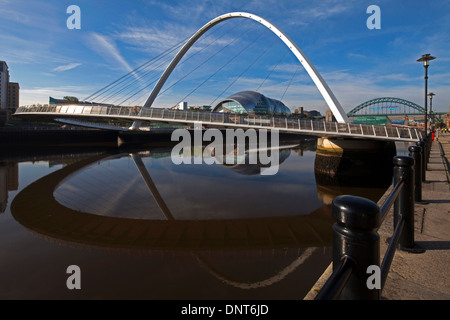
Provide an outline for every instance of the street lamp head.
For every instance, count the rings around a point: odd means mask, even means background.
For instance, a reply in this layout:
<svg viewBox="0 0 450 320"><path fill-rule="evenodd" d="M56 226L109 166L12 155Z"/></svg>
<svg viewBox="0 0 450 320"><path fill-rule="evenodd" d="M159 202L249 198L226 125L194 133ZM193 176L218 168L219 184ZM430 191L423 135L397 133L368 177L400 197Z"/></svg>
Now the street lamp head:
<svg viewBox="0 0 450 320"><path fill-rule="evenodd" d="M432 92L431 91L428 95L430 98L431 100L435 94Z"/></svg>
<svg viewBox="0 0 450 320"><path fill-rule="evenodd" d="M427 73L429 64L429 61L433 60L436 58L428 54L423 54L422 57L417 60L417 62L423 62L423 63L425 70L425 78L424 76L425 82L425 100L424 109L425 117L424 126L425 132L427 135L427 98L428 94L427 90L427 81L428 77ZM431 97L430 99L430 110L431 108Z"/></svg>
<svg viewBox="0 0 450 320"><path fill-rule="evenodd" d="M428 67L429 65L429 61L436 59L436 58L432 56L429 54L423 54L422 57L417 60L417 62L423 62L424 67Z"/></svg>

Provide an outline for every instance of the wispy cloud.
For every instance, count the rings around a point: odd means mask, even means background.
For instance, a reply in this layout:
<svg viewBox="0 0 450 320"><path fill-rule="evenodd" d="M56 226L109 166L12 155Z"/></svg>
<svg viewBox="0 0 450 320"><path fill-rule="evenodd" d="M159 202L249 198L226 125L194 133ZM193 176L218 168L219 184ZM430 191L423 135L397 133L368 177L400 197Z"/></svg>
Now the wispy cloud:
<svg viewBox="0 0 450 320"><path fill-rule="evenodd" d="M43 16L55 16L58 12L59 7L48 1L30 1L8 0L0 0L0 19L16 24L20 27L21 26L30 27L31 31L37 30L44 31L53 32L58 25L57 19L42 19Z"/></svg>
<svg viewBox="0 0 450 320"><path fill-rule="evenodd" d="M163 27L159 26L129 26L122 30L117 34L117 38L126 43L140 50L153 53L157 52L159 53L175 45L193 34L196 31L181 25L167 25Z"/></svg>
<svg viewBox="0 0 450 320"><path fill-rule="evenodd" d="M363 59L367 58L367 56L359 53L350 52L349 54L348 52L348 57L352 58L356 58Z"/></svg>
<svg viewBox="0 0 450 320"><path fill-rule="evenodd" d="M215 3L219 1L212 2L211 0L202 1L194 0L186 0L178 2L175 4L171 1L166 1L155 0L147 2L147 4L157 8L169 16L176 18L184 16L188 13L189 15L189 20L193 21L197 21L202 19L209 11L212 3Z"/></svg>
<svg viewBox="0 0 450 320"><path fill-rule="evenodd" d="M93 50L106 59L111 60L120 64L122 68L129 72L132 72L135 77L139 79L138 75L132 71L133 69L121 54L119 50L115 44L113 40L112 40L106 36L95 33L90 34L90 40L89 42Z"/></svg>
<svg viewBox="0 0 450 320"><path fill-rule="evenodd" d="M57 67L52 70L54 72L62 72L66 71L71 70L81 65L81 63L68 63L70 64L62 65Z"/></svg>
<svg viewBox="0 0 450 320"><path fill-rule="evenodd" d="M20 93L20 104L25 105L38 104L36 103L44 104L48 103L50 96L57 98L61 98L65 96L76 96L80 98L85 96L90 93L92 89L87 87L75 86L56 86L54 87L29 87L21 88Z"/></svg>
<svg viewBox="0 0 450 320"><path fill-rule="evenodd" d="M289 24L293 26L297 25L302 26L308 25L314 22L326 20L332 17L339 15L352 9L353 8L352 1L346 1L346 2L334 0L327 0L325 1L304 3L300 8L296 6L290 9L289 12L290 16L297 18L295 19L290 19Z"/></svg>

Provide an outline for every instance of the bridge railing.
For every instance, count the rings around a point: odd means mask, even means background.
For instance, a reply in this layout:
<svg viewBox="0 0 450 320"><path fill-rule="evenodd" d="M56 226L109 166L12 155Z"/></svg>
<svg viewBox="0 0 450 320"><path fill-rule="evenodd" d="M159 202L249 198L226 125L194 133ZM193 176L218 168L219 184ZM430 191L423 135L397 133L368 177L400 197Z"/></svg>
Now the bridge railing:
<svg viewBox="0 0 450 320"><path fill-rule="evenodd" d="M421 132L415 128L392 127L362 124L344 123L331 122L308 120L288 117L272 117L256 115L247 115L227 113L192 111L176 110L157 108L150 108L146 109L134 107L108 106L101 105L45 105L41 106L27 106L19 107L16 113L46 113L50 114L81 115L119 117L130 117L130 120L134 120L138 117L144 120L153 120L157 119L184 122L193 122L198 121L207 124L230 124L242 126L255 126L275 128L282 130L319 132L323 134L327 134L338 133L342 135L357 136L370 136L413 140L417 141L422 138Z"/></svg>
<svg viewBox="0 0 450 320"><path fill-rule="evenodd" d="M422 252L414 243L414 201L419 201L415 198L416 176L415 171L421 170L420 161L416 163L415 158L420 159L421 155L415 157L407 156L400 156L394 157L394 178L391 192L380 207L375 203L365 198L346 195L336 197L332 203L332 214L336 221L333 227L333 272L315 299L320 300L333 300L337 299L358 300L380 300L390 267L397 249L417 253ZM394 231L380 266L380 238L378 234L378 230L393 205L393 209ZM422 153L422 148L417 146L409 146L410 153Z"/></svg>

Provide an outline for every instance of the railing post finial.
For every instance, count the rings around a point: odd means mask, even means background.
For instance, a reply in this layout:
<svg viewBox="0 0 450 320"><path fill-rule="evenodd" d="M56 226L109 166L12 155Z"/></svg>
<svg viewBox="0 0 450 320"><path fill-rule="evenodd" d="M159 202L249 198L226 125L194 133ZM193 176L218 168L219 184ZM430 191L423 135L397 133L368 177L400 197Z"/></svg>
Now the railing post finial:
<svg viewBox="0 0 450 320"><path fill-rule="evenodd" d="M365 198L353 196L344 195L334 198L332 205L332 214L337 222L333 226L333 266L337 266L342 259L346 257L350 259L355 265L351 275L346 285L341 292L340 299L347 299L356 300L360 299L371 300L376 300L380 299L381 289L370 289L367 285L367 281L369 274L367 272L369 266L379 266L380 262L380 238L377 231L381 221L381 213L377 204L372 201Z"/></svg>
<svg viewBox="0 0 450 320"><path fill-rule="evenodd" d="M421 147L417 145L411 145L413 146L409 146L408 151L409 149L409 154L414 160L414 197L416 202L421 202L422 200L422 147Z"/></svg>

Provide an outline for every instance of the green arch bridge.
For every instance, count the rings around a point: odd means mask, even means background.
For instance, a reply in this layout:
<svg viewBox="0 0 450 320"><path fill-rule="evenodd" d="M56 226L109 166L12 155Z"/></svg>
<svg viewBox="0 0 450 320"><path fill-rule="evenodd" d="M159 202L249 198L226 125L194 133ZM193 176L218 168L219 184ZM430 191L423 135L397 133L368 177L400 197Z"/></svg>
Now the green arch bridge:
<svg viewBox="0 0 450 320"><path fill-rule="evenodd" d="M387 124L387 123L408 125L412 121L418 124L424 122L425 109L421 106L413 102L404 99L392 97L381 97L366 101L351 110L347 115L354 123L379 124ZM441 116L446 113L432 111L432 117L435 122L442 122ZM428 116L430 116L430 110L428 110Z"/></svg>

